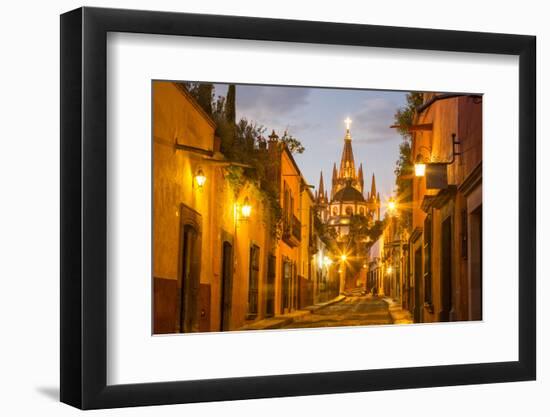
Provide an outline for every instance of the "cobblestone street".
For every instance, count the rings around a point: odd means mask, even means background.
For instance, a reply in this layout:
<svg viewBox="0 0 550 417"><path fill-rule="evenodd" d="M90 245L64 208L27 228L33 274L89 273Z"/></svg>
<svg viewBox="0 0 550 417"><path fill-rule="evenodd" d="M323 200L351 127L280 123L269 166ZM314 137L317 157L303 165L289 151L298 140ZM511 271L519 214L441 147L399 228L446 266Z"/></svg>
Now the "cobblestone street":
<svg viewBox="0 0 550 417"><path fill-rule="evenodd" d="M331 327L362 325L392 324L392 321L387 303L383 301L383 299L370 296L352 295L340 302L318 310L311 314L302 317L287 325L281 328L308 328Z"/></svg>

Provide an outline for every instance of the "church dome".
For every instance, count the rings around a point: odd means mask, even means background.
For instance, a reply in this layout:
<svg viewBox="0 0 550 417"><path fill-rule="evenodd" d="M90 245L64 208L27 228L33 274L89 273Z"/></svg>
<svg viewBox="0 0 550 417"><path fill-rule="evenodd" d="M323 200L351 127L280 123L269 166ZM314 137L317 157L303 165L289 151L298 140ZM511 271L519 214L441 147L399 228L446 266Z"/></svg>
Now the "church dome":
<svg viewBox="0 0 550 417"><path fill-rule="evenodd" d="M349 183L343 188L334 194L333 200L345 202L351 202L349 201L358 202L365 202L364 198L360 191L353 187Z"/></svg>

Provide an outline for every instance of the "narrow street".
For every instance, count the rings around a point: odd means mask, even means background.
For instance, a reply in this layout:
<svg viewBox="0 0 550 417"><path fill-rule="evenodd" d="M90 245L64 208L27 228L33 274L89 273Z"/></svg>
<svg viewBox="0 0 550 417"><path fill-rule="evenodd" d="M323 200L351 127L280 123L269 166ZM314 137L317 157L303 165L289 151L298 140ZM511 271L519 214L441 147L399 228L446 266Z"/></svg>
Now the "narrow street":
<svg viewBox="0 0 550 417"><path fill-rule="evenodd" d="M380 298L370 296L352 295L340 302L323 308L301 318L281 328L308 328L331 327L362 325L392 324L392 322L387 303Z"/></svg>

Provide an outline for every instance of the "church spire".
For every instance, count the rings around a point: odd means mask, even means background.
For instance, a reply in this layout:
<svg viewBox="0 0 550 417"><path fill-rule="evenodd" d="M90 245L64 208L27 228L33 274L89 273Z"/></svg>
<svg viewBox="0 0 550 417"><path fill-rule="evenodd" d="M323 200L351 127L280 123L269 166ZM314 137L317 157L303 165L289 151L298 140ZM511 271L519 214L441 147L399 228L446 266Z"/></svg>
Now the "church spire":
<svg viewBox="0 0 550 417"><path fill-rule="evenodd" d="M363 173L362 163L361 163L359 168L358 173L357 175L361 190L361 193L363 193L364 180Z"/></svg>
<svg viewBox="0 0 550 417"><path fill-rule="evenodd" d="M374 199L375 197L376 199L377 194L375 180L375 175L373 172L372 179L371 188L370 197Z"/></svg>
<svg viewBox="0 0 550 417"><path fill-rule="evenodd" d="M321 170L320 177L318 192L318 198L320 201L324 200L325 194L323 175L322 171Z"/></svg>
<svg viewBox="0 0 550 417"><path fill-rule="evenodd" d="M340 178L352 179L353 181L356 177L353 152L351 142L351 135L350 130L351 120L349 117L345 120L346 126L346 133L342 155L339 173Z"/></svg>

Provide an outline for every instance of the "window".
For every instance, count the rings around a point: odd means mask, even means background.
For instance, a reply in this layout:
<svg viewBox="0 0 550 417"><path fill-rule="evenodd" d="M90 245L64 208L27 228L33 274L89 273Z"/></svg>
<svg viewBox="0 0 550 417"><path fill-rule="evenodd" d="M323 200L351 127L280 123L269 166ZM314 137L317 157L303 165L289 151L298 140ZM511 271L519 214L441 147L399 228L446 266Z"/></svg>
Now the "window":
<svg viewBox="0 0 550 417"><path fill-rule="evenodd" d="M248 302L248 312L247 319L255 318L258 313L258 292L259 270L259 260L260 248L253 244L250 248L249 269L249 279Z"/></svg>
<svg viewBox="0 0 550 417"><path fill-rule="evenodd" d="M346 210L346 215L348 215L348 216L353 214L353 210L352 207L348 206L347 208L346 206L345 212Z"/></svg>
<svg viewBox="0 0 550 417"><path fill-rule="evenodd" d="M283 189L283 197L283 222L287 225L289 221L288 212L289 214L290 200L290 190L289 190L286 182L284 182Z"/></svg>
<svg viewBox="0 0 550 417"><path fill-rule="evenodd" d="M284 313L286 308L288 312L291 307L291 290L292 268L292 263L286 256L283 260L282 271L282 287L281 308L281 312Z"/></svg>
<svg viewBox="0 0 550 417"><path fill-rule="evenodd" d="M265 300L266 305L265 316L268 317L272 317L275 312L275 289L276 267L276 256L272 255L269 255L268 260L267 277L267 281L265 290L266 302Z"/></svg>

